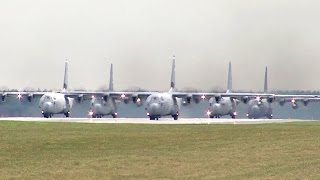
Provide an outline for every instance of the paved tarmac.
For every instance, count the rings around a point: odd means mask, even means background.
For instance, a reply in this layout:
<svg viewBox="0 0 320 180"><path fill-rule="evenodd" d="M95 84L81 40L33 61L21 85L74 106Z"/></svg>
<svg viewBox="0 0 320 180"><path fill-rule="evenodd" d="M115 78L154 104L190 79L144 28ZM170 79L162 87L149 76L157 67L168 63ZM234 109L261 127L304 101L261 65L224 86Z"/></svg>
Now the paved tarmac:
<svg viewBox="0 0 320 180"><path fill-rule="evenodd" d="M150 120L146 118L41 118L19 117L11 117L9 118L0 118L0 121L12 121L35 122L55 122L78 123L108 123L131 124L258 124L277 123L300 122L304 122L317 121L315 120L309 120L287 119L220 119L198 118L183 118L176 120L171 119L173 118L162 118L158 120Z"/></svg>

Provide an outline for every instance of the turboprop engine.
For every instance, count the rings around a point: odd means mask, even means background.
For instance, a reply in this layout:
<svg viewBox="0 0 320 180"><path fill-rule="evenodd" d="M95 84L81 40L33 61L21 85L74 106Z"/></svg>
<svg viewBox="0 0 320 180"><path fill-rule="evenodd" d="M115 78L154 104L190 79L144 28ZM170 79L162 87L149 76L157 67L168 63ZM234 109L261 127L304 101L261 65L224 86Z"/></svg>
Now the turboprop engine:
<svg viewBox="0 0 320 180"><path fill-rule="evenodd" d="M3 93L1 96L2 101L5 102L7 97L7 93Z"/></svg>
<svg viewBox="0 0 320 180"><path fill-rule="evenodd" d="M298 109L298 105L295 99L292 99L291 104L292 102L292 108L294 109Z"/></svg>
<svg viewBox="0 0 320 180"><path fill-rule="evenodd" d="M242 102L245 104L247 104L249 101L250 100L248 96L244 96L243 98L242 96Z"/></svg>
<svg viewBox="0 0 320 180"><path fill-rule="evenodd" d="M79 94L81 95L78 95L77 99L78 103L81 103L83 100L83 94Z"/></svg>
<svg viewBox="0 0 320 180"><path fill-rule="evenodd" d="M33 99L34 97L34 94L30 93L27 95L27 99L30 103Z"/></svg>

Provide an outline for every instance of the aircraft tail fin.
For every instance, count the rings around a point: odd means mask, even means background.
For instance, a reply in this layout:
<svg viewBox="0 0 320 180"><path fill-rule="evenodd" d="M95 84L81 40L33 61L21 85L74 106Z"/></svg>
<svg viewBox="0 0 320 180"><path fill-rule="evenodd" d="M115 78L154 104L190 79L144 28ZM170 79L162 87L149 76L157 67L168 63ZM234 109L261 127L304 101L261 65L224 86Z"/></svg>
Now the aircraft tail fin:
<svg viewBox="0 0 320 180"><path fill-rule="evenodd" d="M268 69L266 66L265 71L264 84L264 91L265 93L268 92Z"/></svg>
<svg viewBox="0 0 320 180"><path fill-rule="evenodd" d="M169 92L170 92L174 91L176 86L175 77L175 56L173 56L172 65L171 79L170 88Z"/></svg>
<svg viewBox="0 0 320 180"><path fill-rule="evenodd" d="M113 91L113 64L111 64L110 69L110 75L109 78L110 76L109 83L109 91Z"/></svg>
<svg viewBox="0 0 320 180"><path fill-rule="evenodd" d="M65 63L64 79L63 86L63 91L66 91L68 88L68 60L66 60Z"/></svg>
<svg viewBox="0 0 320 180"><path fill-rule="evenodd" d="M227 89L227 93L231 93L232 91L232 71L231 62L229 62L228 75Z"/></svg>

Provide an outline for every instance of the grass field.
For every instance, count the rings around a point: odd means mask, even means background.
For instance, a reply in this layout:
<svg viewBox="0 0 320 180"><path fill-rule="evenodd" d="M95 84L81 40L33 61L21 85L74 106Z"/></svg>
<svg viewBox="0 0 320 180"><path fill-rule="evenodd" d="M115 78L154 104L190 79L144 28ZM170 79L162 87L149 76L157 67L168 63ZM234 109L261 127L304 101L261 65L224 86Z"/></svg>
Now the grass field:
<svg viewBox="0 0 320 180"><path fill-rule="evenodd" d="M53 123L13 122L0 122L0 178L47 179L153 179L159 178L170 179L211 179L215 178L230 179L320 179L320 123L298 123L251 125L142 125Z"/></svg>

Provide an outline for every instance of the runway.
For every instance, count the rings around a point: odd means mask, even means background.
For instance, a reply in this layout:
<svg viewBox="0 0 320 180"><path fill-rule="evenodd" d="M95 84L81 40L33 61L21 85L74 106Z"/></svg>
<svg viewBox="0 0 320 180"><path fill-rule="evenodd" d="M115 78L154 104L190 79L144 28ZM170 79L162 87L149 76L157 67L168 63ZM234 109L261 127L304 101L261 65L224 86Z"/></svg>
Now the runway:
<svg viewBox="0 0 320 180"><path fill-rule="evenodd" d="M41 118L19 117L12 117L8 118L0 118L0 121L10 121L33 122L53 122L76 123L100 123L123 124L258 124L277 123L300 122L308 122L312 121L314 122L317 120L310 120L288 119L220 119L198 118L182 118L178 120L168 119L170 118L165 118L158 120L150 120L146 118Z"/></svg>

